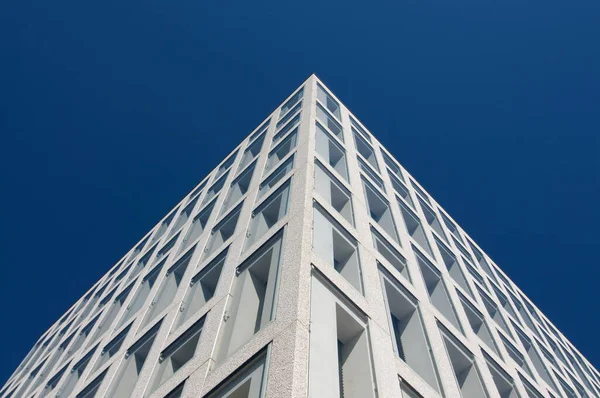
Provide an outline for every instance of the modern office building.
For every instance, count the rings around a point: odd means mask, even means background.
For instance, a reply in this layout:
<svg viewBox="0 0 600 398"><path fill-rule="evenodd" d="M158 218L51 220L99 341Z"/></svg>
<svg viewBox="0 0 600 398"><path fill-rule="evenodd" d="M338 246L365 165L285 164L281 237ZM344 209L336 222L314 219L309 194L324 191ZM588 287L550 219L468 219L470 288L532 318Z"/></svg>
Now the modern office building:
<svg viewBox="0 0 600 398"><path fill-rule="evenodd" d="M153 397L373 398L377 397L550 398L600 397L600 374L479 247L316 76L311 76L179 203L42 336L0 391L0 397Z"/></svg>

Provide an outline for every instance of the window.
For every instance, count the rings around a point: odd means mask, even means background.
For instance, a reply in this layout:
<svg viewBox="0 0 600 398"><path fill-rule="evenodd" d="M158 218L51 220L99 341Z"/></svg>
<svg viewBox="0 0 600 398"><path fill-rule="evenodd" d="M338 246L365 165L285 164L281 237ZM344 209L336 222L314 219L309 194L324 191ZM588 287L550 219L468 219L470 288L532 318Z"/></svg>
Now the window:
<svg viewBox="0 0 600 398"><path fill-rule="evenodd" d="M510 358L528 375L533 379L534 378L528 365L524 357L518 349L502 335L500 334L500 338Z"/></svg>
<svg viewBox="0 0 600 398"><path fill-rule="evenodd" d="M488 394L484 387L478 370L475 363L473 356L450 332L446 330L440 324L440 330L457 384L463 398L479 398L488 397Z"/></svg>
<svg viewBox="0 0 600 398"><path fill-rule="evenodd" d="M71 370L62 386L57 393L57 396L64 397L69 397L78 383L88 364L96 348L95 346L75 364Z"/></svg>
<svg viewBox="0 0 600 398"><path fill-rule="evenodd" d="M448 242L446 236L444 232L441 224L439 221L437 216L431 207L430 207L419 197L417 197L424 215L427 222L431 227L439 236L441 238L446 242Z"/></svg>
<svg viewBox="0 0 600 398"><path fill-rule="evenodd" d="M410 195L408 188L397 178L392 174L388 173L389 176L391 181L392 186L396 193L407 202L410 206L414 208L414 204Z"/></svg>
<svg viewBox="0 0 600 398"><path fill-rule="evenodd" d="M316 113L317 118L321 124L327 128L329 132L336 136L340 141L344 141L342 128L340 124L330 116L328 112L319 104L317 104Z"/></svg>
<svg viewBox="0 0 600 398"><path fill-rule="evenodd" d="M432 356L429 344L418 307L418 301L403 288L382 272L381 278L388 310L390 331L393 338L395 353L430 386L437 392L442 393L437 372Z"/></svg>
<svg viewBox="0 0 600 398"><path fill-rule="evenodd" d="M211 214L214 207L214 201L205 207L193 220L182 242L181 247L179 250L180 253L185 250L199 238L207 224Z"/></svg>
<svg viewBox="0 0 600 398"><path fill-rule="evenodd" d="M51 393L56 387L61 379L63 375L64 375L68 365L66 365L60 370L52 377L50 379L46 384L40 396L40 397L44 397ZM11 395L7 395L5 397L7 398Z"/></svg>
<svg viewBox="0 0 600 398"><path fill-rule="evenodd" d="M150 350L160 327L160 322L151 329L127 350L124 358L113 380L114 380L109 392L106 396L113 397L130 397L137 383L139 376L142 371Z"/></svg>
<svg viewBox="0 0 600 398"><path fill-rule="evenodd" d="M273 146L279 143L283 138L287 136L290 131L292 131L292 129L297 131L297 126L300 120L301 115L297 114L294 118L292 118L290 122L278 131L277 131L273 137L272 142L272 146Z"/></svg>
<svg viewBox="0 0 600 398"><path fill-rule="evenodd" d="M232 182L226 198L222 206L221 213L225 213L228 209L245 195L248 190L252 180L254 172L255 164L253 164L244 171Z"/></svg>
<svg viewBox="0 0 600 398"><path fill-rule="evenodd" d="M94 371L99 369L111 358L119 351L123 343L129 332L131 325L130 325L124 329L115 337L103 348L99 357L94 366Z"/></svg>
<svg viewBox="0 0 600 398"><path fill-rule="evenodd" d="M527 393L528 398L544 398L544 397L531 383L526 380L523 376L519 375L520 378Z"/></svg>
<svg viewBox="0 0 600 398"><path fill-rule="evenodd" d="M180 315L178 325L181 325L199 310L213 297L220 277L223 266L227 257L228 249L225 249L208 264L202 268L202 270L192 278L187 292L180 307Z"/></svg>
<svg viewBox="0 0 600 398"><path fill-rule="evenodd" d="M265 136L264 133L245 150L238 166L238 170L241 170L249 164L259 155L263 145Z"/></svg>
<svg viewBox="0 0 600 398"><path fill-rule="evenodd" d="M206 398L260 398L264 396L264 391L265 387L264 382L267 370L267 350L263 351L246 363L229 379L224 382L223 385L217 386L213 391L206 395Z"/></svg>
<svg viewBox="0 0 600 398"><path fill-rule="evenodd" d="M342 147L334 141L319 123L316 123L316 152L343 178L348 182L348 174L345 153Z"/></svg>
<svg viewBox="0 0 600 398"><path fill-rule="evenodd" d="M269 118L258 128L251 134L249 138L249 142L255 141L254 140L255 138L264 133L267 131L270 123L271 119Z"/></svg>
<svg viewBox="0 0 600 398"><path fill-rule="evenodd" d="M218 167L215 177L215 180L225 173L232 166L235 161L235 158L237 154L237 150L236 150Z"/></svg>
<svg viewBox="0 0 600 398"><path fill-rule="evenodd" d="M390 175L393 175L402 182L405 183L405 180L402 173L401 168L398 164L390 155L385 152L385 150L381 150L382 153L384 161L390 173Z"/></svg>
<svg viewBox="0 0 600 398"><path fill-rule="evenodd" d="M370 143L372 143L371 137L369 133L367 133L365 129L351 116L349 116L352 127L360 133L364 139Z"/></svg>
<svg viewBox="0 0 600 398"><path fill-rule="evenodd" d="M193 325L160 353L158 364L154 370L152 378L151 386L146 393L146 397L158 389L162 384L168 380L180 369L194 357L198 344L204 322L204 317Z"/></svg>
<svg viewBox="0 0 600 398"><path fill-rule="evenodd" d="M492 375L493 380L499 394L503 398L520 398L520 396L515 388L513 379L488 355L484 351L484 356L489 370Z"/></svg>
<svg viewBox="0 0 600 398"><path fill-rule="evenodd" d="M98 319L100 315L98 315L82 328L75 340L69 349L69 353L74 353L82 346L84 342L90 334L90 333Z"/></svg>
<svg viewBox="0 0 600 398"><path fill-rule="evenodd" d="M115 299L110 307L105 310L107 312L104 318L100 322L91 340L95 341L97 337L109 329L123 305L132 289L135 282L132 282L129 286L122 291Z"/></svg>
<svg viewBox="0 0 600 398"><path fill-rule="evenodd" d="M171 304L174 298L193 255L194 249L192 249L180 259L172 266L168 269L164 280L163 280L158 292L151 303L143 325L148 325L159 314Z"/></svg>
<svg viewBox="0 0 600 398"><path fill-rule="evenodd" d="M473 333L477 335L484 343L488 348L492 350L495 354L499 355L496 345L489 328L486 323L482 314L464 297L459 292L459 298Z"/></svg>
<svg viewBox="0 0 600 398"><path fill-rule="evenodd" d="M492 287L500 304L505 310L508 313L515 319L517 319L516 313L515 312L509 302L507 298L496 286L492 284Z"/></svg>
<svg viewBox="0 0 600 398"><path fill-rule="evenodd" d="M76 395L76 398L91 398L95 397L106 374L106 371L105 371L97 377L89 384Z"/></svg>
<svg viewBox="0 0 600 398"><path fill-rule="evenodd" d="M331 266L354 287L362 293L362 284L357 242L328 214L320 207L317 204L313 212L313 250L318 257L322 259L325 263Z"/></svg>
<svg viewBox="0 0 600 398"><path fill-rule="evenodd" d="M494 321L507 335L511 335L504 319L497 306L487 294L486 294L478 287L478 291L480 295L486 309L489 315Z"/></svg>
<svg viewBox="0 0 600 398"><path fill-rule="evenodd" d="M150 237L147 237L143 240L137 245L127 261L129 261L139 254L143 249L149 238ZM119 268L120 266L123 262L123 260L111 271L110 275L114 274Z"/></svg>
<svg viewBox="0 0 600 398"><path fill-rule="evenodd" d="M276 123L276 128L280 127L289 121L292 117L295 114L301 109L302 103L301 101L300 103L296 104L289 112ZM295 123L299 118L300 114L298 114L296 119L295 117L293 123Z"/></svg>
<svg viewBox="0 0 600 398"><path fill-rule="evenodd" d="M397 244L399 241L395 225L389 204L369 183L363 180L363 186L365 193L367 208L371 217L383 231L384 230Z"/></svg>
<svg viewBox="0 0 600 398"><path fill-rule="evenodd" d="M311 313L310 317L309 378L309 397L314 398L324 397L363 398L375 397L375 389L370 349L369 335L367 325L367 318L350 304L343 301L313 274L311 286Z"/></svg>
<svg viewBox="0 0 600 398"><path fill-rule="evenodd" d="M153 237L152 238L151 243L155 242L161 238L167 230L177 211L173 211L161 222Z"/></svg>
<svg viewBox="0 0 600 398"><path fill-rule="evenodd" d="M315 163L315 191L342 216L351 224L354 225L352 205L351 195L346 188L341 185L317 160Z"/></svg>
<svg viewBox="0 0 600 398"><path fill-rule="evenodd" d="M409 385L404 381L400 379L400 383L401 397L399 398L424 398L419 394Z"/></svg>
<svg viewBox="0 0 600 398"><path fill-rule="evenodd" d="M338 102L333 99L325 90L319 83L317 86L317 98L335 117L339 120L341 120L340 106L339 106Z"/></svg>
<svg viewBox="0 0 600 398"><path fill-rule="evenodd" d="M302 99L303 95L303 88L300 88L290 99L286 101L284 105L281 106L280 113L280 119L295 105Z"/></svg>
<svg viewBox="0 0 600 398"><path fill-rule="evenodd" d="M223 187L227 178L228 173L226 173L208 189L202 203L203 205L207 203L212 199L217 196Z"/></svg>
<svg viewBox="0 0 600 398"><path fill-rule="evenodd" d="M183 395L183 393L187 379L186 379L174 389L165 396L164 398L181 398Z"/></svg>
<svg viewBox="0 0 600 398"><path fill-rule="evenodd" d="M297 130L293 132L273 149L269 154L267 160L264 173L266 173L271 170L285 157L295 148L297 139Z"/></svg>
<svg viewBox="0 0 600 398"><path fill-rule="evenodd" d="M379 171L379 168L374 150L368 142L354 129L352 129L353 134L356 147L357 151L375 170Z"/></svg>
<svg viewBox="0 0 600 398"><path fill-rule="evenodd" d="M460 242L463 243L463 240L459 232L457 227L447 216L442 213L441 212L442 218L446 226L454 237L455 238Z"/></svg>
<svg viewBox="0 0 600 398"><path fill-rule="evenodd" d="M196 198L185 207L179 215L177 220L174 225L169 234L169 236L172 236L176 232L186 223L193 211L198 199Z"/></svg>
<svg viewBox="0 0 600 398"><path fill-rule="evenodd" d="M164 261L158 265L144 277L140 286L135 296L126 308L126 309L121 319L118 324L117 328L123 325L140 310L146 301L154 285L165 262Z"/></svg>
<svg viewBox="0 0 600 398"><path fill-rule="evenodd" d="M531 340L518 329L516 329L517 335L523 346L530 360L537 372L548 385L555 389L556 389L556 385L554 383L546 366L543 362L534 346L532 344Z"/></svg>
<svg viewBox="0 0 600 398"><path fill-rule="evenodd" d="M264 194L268 192L284 178L293 169L294 165L294 155L292 155L277 168L279 169L276 170L267 177L264 180L259 186L259 190L258 192L257 199L260 199Z"/></svg>
<svg viewBox="0 0 600 398"><path fill-rule="evenodd" d="M259 241L261 237L287 214L290 186L289 180L279 188L268 198L263 202L252 212L252 216L247 234L246 248Z"/></svg>
<svg viewBox="0 0 600 398"><path fill-rule="evenodd" d="M436 243L440 253L443 261L442 261L448 271L450 276L458 286L459 286L468 294L473 298L473 296L467 281L455 256L450 249L435 236L434 235L434 240Z"/></svg>
<svg viewBox="0 0 600 398"><path fill-rule="evenodd" d="M218 223L211 232L211 236L204 250L205 254L205 258L211 255L216 250L226 241L233 236L235 231L242 206L243 203L241 203Z"/></svg>
<svg viewBox="0 0 600 398"><path fill-rule="evenodd" d="M415 181L411 179L410 182L412 186L419 195L421 195L422 199L423 199L429 204L431 204L431 202L428 195L427 194Z"/></svg>
<svg viewBox="0 0 600 398"><path fill-rule="evenodd" d="M475 255L475 257L480 265L484 271L493 281L497 283L496 278L484 256L481 251L479 251L470 241L469 244Z"/></svg>
<svg viewBox="0 0 600 398"><path fill-rule="evenodd" d="M188 198L188 203L194 199L196 199L198 198L200 193L205 187L208 181L208 179L205 179L202 183L197 186L190 194Z"/></svg>
<svg viewBox="0 0 600 398"><path fill-rule="evenodd" d="M402 214L406 229L408 233L414 240L417 243L431 256L434 257L432 252L424 229L419 218L403 203L399 201L400 209Z"/></svg>
<svg viewBox="0 0 600 398"><path fill-rule="evenodd" d="M254 253L236 269L236 276L231 293L231 297L224 320L225 324L222 328L218 354L218 362L222 361L228 357L268 324L274 318L276 306L277 283L280 264L282 244L284 234L282 229Z"/></svg>
<svg viewBox="0 0 600 398"><path fill-rule="evenodd" d="M466 259L470 262L472 258L470 254L467 250L458 240L453 237L453 239L452 239L455 244L455 245L464 257Z"/></svg>
<svg viewBox="0 0 600 398"><path fill-rule="evenodd" d="M178 239L179 235L178 233L175 237L171 238L171 240L164 245L158 252L155 261L159 261L168 255L171 250L175 245Z"/></svg>
<svg viewBox="0 0 600 398"><path fill-rule="evenodd" d="M578 396L570 386L555 372L556 377L559 382L564 393L567 398L578 398Z"/></svg>
<svg viewBox="0 0 600 398"><path fill-rule="evenodd" d="M371 232L373 240L374 248L405 278L410 282L410 276L408 271L406 259L389 243L388 243L384 237L375 230L375 228L371 227Z"/></svg>
<svg viewBox="0 0 600 398"><path fill-rule="evenodd" d="M430 300L433 305L457 330L462 331L451 300L441 274L433 264L413 246L413 250L423 278Z"/></svg>
<svg viewBox="0 0 600 398"><path fill-rule="evenodd" d="M359 167L363 173L369 177L380 189L385 192L386 191L385 186L382 179L378 176L376 172L372 170L370 166L360 157L357 157L357 159Z"/></svg>

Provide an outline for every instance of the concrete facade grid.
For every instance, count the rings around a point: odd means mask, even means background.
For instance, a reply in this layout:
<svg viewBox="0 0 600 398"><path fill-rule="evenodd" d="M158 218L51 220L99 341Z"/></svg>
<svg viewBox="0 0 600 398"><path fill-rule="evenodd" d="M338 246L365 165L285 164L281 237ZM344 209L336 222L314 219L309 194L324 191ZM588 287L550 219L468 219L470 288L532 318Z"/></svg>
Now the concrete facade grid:
<svg viewBox="0 0 600 398"><path fill-rule="evenodd" d="M593 367L480 248L317 77L312 75L237 147L41 337L0 391L0 397L307 397L548 397L582 398L600 396L600 373ZM195 284L203 294L200 305L188 316L186 308L192 305L188 294ZM249 182L235 186L244 175L251 175ZM262 146L255 157L244 151ZM213 272L212 280L198 279Z"/></svg>

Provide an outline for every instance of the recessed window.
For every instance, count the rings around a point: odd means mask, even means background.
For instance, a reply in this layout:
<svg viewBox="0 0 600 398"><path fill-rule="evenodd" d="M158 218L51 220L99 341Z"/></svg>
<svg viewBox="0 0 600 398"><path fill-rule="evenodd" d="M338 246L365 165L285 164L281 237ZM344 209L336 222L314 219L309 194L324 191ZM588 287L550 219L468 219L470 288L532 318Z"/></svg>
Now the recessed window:
<svg viewBox="0 0 600 398"><path fill-rule="evenodd" d="M157 279L164 264L163 262L157 266L143 278L142 282L135 296L130 302L117 326L117 328L123 325L141 309L146 301Z"/></svg>
<svg viewBox="0 0 600 398"><path fill-rule="evenodd" d="M121 347L131 328L131 325L130 325L124 329L115 337L103 348L99 357L94 367L94 371L99 369L111 358L118 353Z"/></svg>
<svg viewBox="0 0 600 398"><path fill-rule="evenodd" d="M130 397L136 385L156 336L160 327L160 322L150 330L128 349L125 354L125 358L122 362L107 395L110 397Z"/></svg>
<svg viewBox="0 0 600 398"><path fill-rule="evenodd" d="M424 229L419 218L403 203L399 201L400 208L403 218L406 229L408 233L415 242L431 256L434 257L432 252Z"/></svg>
<svg viewBox="0 0 600 398"><path fill-rule="evenodd" d="M241 170L249 164L260 154L264 141L265 135L263 134L246 149L243 154L238 167L238 170Z"/></svg>
<svg viewBox="0 0 600 398"><path fill-rule="evenodd" d="M222 206L221 213L224 213L233 205L245 195L249 188L254 174L255 164L253 164L244 171L232 182L226 198Z"/></svg>
<svg viewBox="0 0 600 398"><path fill-rule="evenodd" d="M192 257L194 249L192 249L187 253L172 266L167 271L165 279L163 280L158 292L151 303L143 325L147 325L159 315L165 309L172 303L175 296Z"/></svg>
<svg viewBox="0 0 600 398"><path fill-rule="evenodd" d="M260 199L264 194L268 192L276 185L285 177L290 173L294 166L294 155L291 155L273 172L267 177L264 180L259 186L259 190L257 195L257 199Z"/></svg>
<svg viewBox="0 0 600 398"><path fill-rule="evenodd" d="M523 346L530 360L537 372L548 385L556 389L556 385L554 383L546 366L543 362L539 354L533 345L530 339L525 335L518 329L516 329L517 335Z"/></svg>
<svg viewBox="0 0 600 398"><path fill-rule="evenodd" d="M337 181L335 177L328 172L317 160L315 163L315 191L344 218L351 224L354 225L352 205L351 194Z"/></svg>
<svg viewBox="0 0 600 398"><path fill-rule="evenodd" d="M401 380L400 381L401 398L424 398L419 394L409 385L405 382L405 381Z"/></svg>
<svg viewBox="0 0 600 398"><path fill-rule="evenodd" d="M544 394L543 396L530 382L526 380L523 376L519 375L524 387L527 394L528 398L544 398Z"/></svg>
<svg viewBox="0 0 600 398"><path fill-rule="evenodd" d="M342 142L344 141L343 135L343 131L341 125L332 117L330 115L320 104L317 104L316 113L317 118L321 124L325 127Z"/></svg>
<svg viewBox="0 0 600 398"><path fill-rule="evenodd" d="M384 161L389 171L390 171L390 175L393 175L402 182L405 183L405 180L401 170L401 168L398 164L386 151L382 149L382 153Z"/></svg>
<svg viewBox="0 0 600 398"><path fill-rule="evenodd" d="M74 353L82 346L84 342L90 334L91 331L95 325L100 315L98 315L93 319L86 325L82 328L75 340L69 349L69 353Z"/></svg>
<svg viewBox="0 0 600 398"><path fill-rule="evenodd" d="M389 176L391 181L392 186L395 192L402 198L412 207L414 208L414 204L408 189L399 179L395 177L395 175L388 173Z"/></svg>
<svg viewBox="0 0 600 398"><path fill-rule="evenodd" d="M241 203L216 225L211 232L211 236L204 250L205 254L205 258L211 255L216 250L226 241L233 236L234 232L235 232L242 205Z"/></svg>
<svg viewBox="0 0 600 398"><path fill-rule="evenodd" d="M264 173L267 173L278 165L281 160L285 157L296 147L297 135L297 131L294 131L288 136L271 151L268 156L266 164Z"/></svg>
<svg viewBox="0 0 600 398"><path fill-rule="evenodd" d="M155 261L159 261L167 256L175 245L178 239L179 235L178 233L177 235L170 239L157 253Z"/></svg>
<svg viewBox="0 0 600 398"><path fill-rule="evenodd" d="M493 281L497 283L496 278L493 272L492 271L490 266L481 251L479 251L470 241L469 244L475 255L475 257L478 262L484 271Z"/></svg>
<svg viewBox="0 0 600 398"><path fill-rule="evenodd" d="M175 221L174 225L169 234L169 236L171 236L177 232L178 232L181 227L186 223L193 211L198 199L196 198L185 207L179 215L176 222Z"/></svg>
<svg viewBox="0 0 600 398"><path fill-rule="evenodd" d="M286 123L299 111L300 111L302 104L302 102L300 102L295 105L290 111L286 113L284 117L279 120L276 125L276 129L280 127ZM299 113L298 115L297 114L299 120Z"/></svg>
<svg viewBox="0 0 600 398"><path fill-rule="evenodd" d="M337 101L332 98L319 83L317 86L317 98L338 120L342 120L341 119L340 107Z"/></svg>
<svg viewBox="0 0 600 398"><path fill-rule="evenodd" d="M319 305L311 305L309 363L309 398L326 397L363 398L375 397L375 388L371 358L369 336L366 317L349 303L343 301L315 276L312 277L311 301Z"/></svg>
<svg viewBox="0 0 600 398"><path fill-rule="evenodd" d="M361 134L362 138L363 138L370 143L372 143L372 140L370 134L351 116L349 116L351 124L354 129Z"/></svg>
<svg viewBox="0 0 600 398"><path fill-rule="evenodd" d="M111 306L105 309L106 313L105 317L101 319L97 328L91 340L91 341L95 341L97 337L107 331L110 327L123 306L123 305L131 291L133 286L135 282L133 282L126 288L116 297Z"/></svg>
<svg viewBox="0 0 600 398"><path fill-rule="evenodd" d="M377 172L379 168L374 150L368 142L354 129L352 129L353 134L356 147L357 151Z"/></svg>
<svg viewBox="0 0 600 398"><path fill-rule="evenodd" d="M528 375L533 379L535 379L525 359L523 354L509 341L504 336L500 334L500 338L510 358Z"/></svg>
<svg viewBox="0 0 600 398"><path fill-rule="evenodd" d="M448 243L445 233L441 224L439 221L437 216L432 208L428 205L419 197L417 197L424 215L427 222L431 227L438 235L441 238Z"/></svg>
<svg viewBox="0 0 600 398"><path fill-rule="evenodd" d="M280 119L302 99L303 95L303 88L301 88L281 106L280 113Z"/></svg>
<svg viewBox="0 0 600 398"><path fill-rule="evenodd" d="M180 307L180 315L178 323L180 325L189 319L203 307L214 295L228 251L226 248L208 264L202 268L202 270L192 278L187 292Z"/></svg>
<svg viewBox="0 0 600 398"><path fill-rule="evenodd" d="M223 187L227 178L228 173L226 173L208 189L205 195L202 203L203 205L207 203L219 194L219 193Z"/></svg>
<svg viewBox="0 0 600 398"><path fill-rule="evenodd" d="M52 377L50 379L46 384L40 396L43 397L47 396L49 394L55 389L62 377L64 375L68 365L66 365L60 370ZM10 398L10 393L9 395L5 395L6 398Z"/></svg>
<svg viewBox="0 0 600 398"><path fill-rule="evenodd" d="M484 356L489 370L492 376L495 385L500 397L505 398L520 398L520 396L515 388L513 379L509 375L488 355L484 351Z"/></svg>
<svg viewBox="0 0 600 398"><path fill-rule="evenodd" d="M89 384L79 393L76 396L76 398L91 398L95 397L106 374L106 371L105 371L97 377Z"/></svg>
<svg viewBox="0 0 600 398"><path fill-rule="evenodd" d="M450 249L435 236L434 235L434 240L436 243L440 252L443 262L451 277L457 285L461 287L464 291L472 297L472 293L469 286L467 281L455 256Z"/></svg>
<svg viewBox="0 0 600 398"><path fill-rule="evenodd" d="M331 266L359 291L362 292L362 281L357 242L322 208L316 205L313 212L313 250L318 257L322 259L325 263Z"/></svg>
<svg viewBox="0 0 600 398"><path fill-rule="evenodd" d="M215 178L216 179L223 175L228 171L235 161L235 158L237 154L237 150L229 156L218 168L216 173Z"/></svg>
<svg viewBox="0 0 600 398"><path fill-rule="evenodd" d="M282 230L270 239L236 269L236 276L231 293L231 297L224 320L225 324L222 329L219 345L218 362L223 361L248 341L253 336L269 324L275 315L278 278L280 264L282 244L284 234Z"/></svg>
<svg viewBox="0 0 600 398"><path fill-rule="evenodd" d="M572 388L568 385L566 381L564 381L555 371L554 373L566 397L567 398L578 398L578 396Z"/></svg>
<svg viewBox="0 0 600 398"><path fill-rule="evenodd" d="M186 379L179 385L165 396L164 398L181 398L183 395L183 393L187 379Z"/></svg>
<svg viewBox="0 0 600 398"><path fill-rule="evenodd" d="M456 247L461 253L465 259L469 260L469 262L471 262L472 257L465 247L453 236L452 239Z"/></svg>
<svg viewBox="0 0 600 398"><path fill-rule="evenodd" d="M442 213L441 213L444 223L451 233L459 242L464 243L459 231L455 223L448 218L447 216Z"/></svg>
<svg viewBox="0 0 600 398"><path fill-rule="evenodd" d="M412 186L419 195L429 204L431 204L431 202L428 195L427 194L415 181L411 179L410 182Z"/></svg>
<svg viewBox="0 0 600 398"><path fill-rule="evenodd" d="M404 277L410 282L410 276L408 271L406 259L378 232L371 226L371 231L373 240L374 248Z"/></svg>
<svg viewBox="0 0 600 398"><path fill-rule="evenodd" d="M316 152L343 178L348 182L348 174L345 153L344 149L337 143L330 136L320 124L316 122Z"/></svg>
<svg viewBox="0 0 600 398"><path fill-rule="evenodd" d="M174 217L175 217L176 211L173 211L161 222L153 237L152 238L151 243L158 241L164 234L167 230Z"/></svg>
<svg viewBox="0 0 600 398"><path fill-rule="evenodd" d="M213 391L206 395L206 398L262 398L264 395L265 385L264 381L267 371L266 367L267 355L266 349L246 363L221 385L217 386Z"/></svg>
<svg viewBox="0 0 600 398"><path fill-rule="evenodd" d="M472 353L467 350L450 332L446 330L440 324L440 330L457 384L462 396L466 398L483 398L489 396L483 384Z"/></svg>
<svg viewBox="0 0 600 398"><path fill-rule="evenodd" d="M501 306L515 319L517 319L516 313L509 302L507 298L496 286L492 285L492 287Z"/></svg>
<svg viewBox="0 0 600 398"><path fill-rule="evenodd" d="M160 353L158 364L154 370L153 376L151 376L151 387L146 391L145 397L151 394L155 391L165 382L171 378L174 374L191 360L195 355L204 322L204 317L193 325L179 337Z"/></svg>
<svg viewBox="0 0 600 398"><path fill-rule="evenodd" d="M476 334L484 343L484 344L498 355L499 355L496 345L489 328L486 323L483 315L464 297L459 293L459 297L461 301L462 305L470 326L474 334Z"/></svg>
<svg viewBox="0 0 600 398"><path fill-rule="evenodd" d="M87 367L91 358L95 351L96 347L95 347L86 354L74 365L63 384L59 389L56 396L65 397L69 397L80 380L82 375Z"/></svg>
<svg viewBox="0 0 600 398"><path fill-rule="evenodd" d="M486 309L489 315L494 321L507 335L511 335L504 319L495 302L486 294L478 287L478 291Z"/></svg>
<svg viewBox="0 0 600 398"><path fill-rule="evenodd" d="M263 202L252 212L252 216L247 234L246 248L257 242L278 222L287 214L290 188L290 182L287 182L279 188L268 198Z"/></svg>
<svg viewBox="0 0 600 398"><path fill-rule="evenodd" d="M418 306L418 301L396 282L382 272L381 278L388 310L390 332L393 336L394 348L397 355L430 386L437 392L441 393L438 374L433 360L428 338L425 331Z"/></svg>
<svg viewBox="0 0 600 398"><path fill-rule="evenodd" d="M188 198L188 203L192 201L193 200L198 198L200 193L205 187L208 181L208 178L206 178L203 182L196 187L190 194Z"/></svg>
<svg viewBox="0 0 600 398"><path fill-rule="evenodd" d="M181 247L179 250L180 253L184 251L196 241L200 236L204 230L214 207L214 202L205 207L193 220L182 242Z"/></svg>
<svg viewBox="0 0 600 398"><path fill-rule="evenodd" d="M137 245L132 253L129 257L127 261L130 261L135 257L142 251L146 244L149 239L149 235ZM112 276L118 269L123 262L123 260L121 260L121 262L108 274Z"/></svg>
<svg viewBox="0 0 600 398"><path fill-rule="evenodd" d="M456 315L455 310L440 272L432 263L413 246L413 251L421 272L426 288L430 300L433 305L457 330L462 331Z"/></svg>
<svg viewBox="0 0 600 398"><path fill-rule="evenodd" d="M381 190L385 192L386 191L385 186L383 181L379 176L361 157L357 157L357 159L359 167L363 173L369 177Z"/></svg>
<svg viewBox="0 0 600 398"><path fill-rule="evenodd" d="M297 127L301 117L301 113L299 113L288 122L284 127L277 131L273 137L272 142L272 147L278 144L284 137L288 136L288 133L293 130L297 132Z"/></svg>
<svg viewBox="0 0 600 398"><path fill-rule="evenodd" d="M268 129L271 119L269 118L258 128L251 134L249 138L249 142L251 142L257 138L255 137L257 137L266 132Z"/></svg>
<svg viewBox="0 0 600 398"><path fill-rule="evenodd" d="M368 211L373 221L382 229L398 244L399 241L395 225L389 204L369 183L363 180L363 186L365 193L365 197Z"/></svg>

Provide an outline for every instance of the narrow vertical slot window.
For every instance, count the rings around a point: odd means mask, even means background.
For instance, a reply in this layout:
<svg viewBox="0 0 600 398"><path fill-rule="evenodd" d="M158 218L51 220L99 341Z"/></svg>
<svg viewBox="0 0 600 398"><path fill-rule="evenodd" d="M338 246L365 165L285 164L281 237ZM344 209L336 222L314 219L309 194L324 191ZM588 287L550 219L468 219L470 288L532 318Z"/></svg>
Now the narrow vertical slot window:
<svg viewBox="0 0 600 398"><path fill-rule="evenodd" d="M278 222L287 214L290 188L290 182L286 182L252 212L252 216L247 235L246 248L257 242Z"/></svg>
<svg viewBox="0 0 600 398"><path fill-rule="evenodd" d="M368 212L374 222L382 229L397 243L399 242L395 224L393 218L389 204L369 183L363 180L363 185Z"/></svg>
<svg viewBox="0 0 600 398"><path fill-rule="evenodd" d="M324 209L317 205L313 209L313 250L317 256L331 266L355 288L362 293L362 280L358 250L358 245L355 239L350 236Z"/></svg>
<svg viewBox="0 0 600 398"><path fill-rule="evenodd" d="M278 278L284 233L282 229L254 253L236 269L236 275L229 305L226 311L225 324L222 329L219 343L218 360L220 362L227 358L267 325L275 315Z"/></svg>
<svg viewBox="0 0 600 398"><path fill-rule="evenodd" d="M241 203L218 223L211 232L211 235L207 244L204 250L205 254L205 258L211 255L216 250L224 244L228 239L232 237L235 231L243 203Z"/></svg>
<svg viewBox="0 0 600 398"><path fill-rule="evenodd" d="M415 242L431 256L433 256L429 242L424 229L419 218L403 203L399 203L405 226L408 233Z"/></svg>
<svg viewBox="0 0 600 398"><path fill-rule="evenodd" d="M214 201L212 203L206 206L193 220L182 242L181 247L179 250L180 253L184 251L193 243L198 239L203 232L210 217L214 206Z"/></svg>
<svg viewBox="0 0 600 398"><path fill-rule="evenodd" d="M332 98L320 84L317 84L317 98L338 120L342 120L341 119L340 107L337 101Z"/></svg>
<svg viewBox="0 0 600 398"><path fill-rule="evenodd" d="M315 141L316 152L344 179L348 182L348 173L345 152L343 148L331 138L328 132L318 123L316 123L316 134Z"/></svg>
<svg viewBox="0 0 600 398"><path fill-rule="evenodd" d="M317 161L315 163L315 191L344 218L352 225L354 225L351 194L328 171Z"/></svg>

